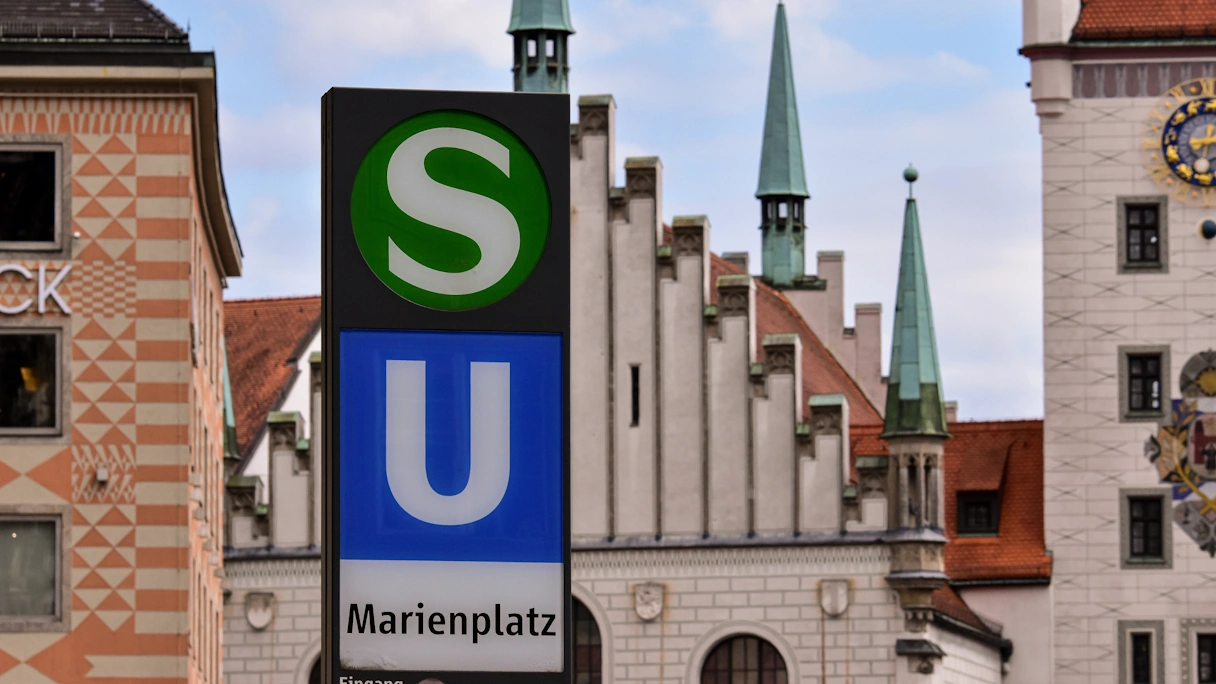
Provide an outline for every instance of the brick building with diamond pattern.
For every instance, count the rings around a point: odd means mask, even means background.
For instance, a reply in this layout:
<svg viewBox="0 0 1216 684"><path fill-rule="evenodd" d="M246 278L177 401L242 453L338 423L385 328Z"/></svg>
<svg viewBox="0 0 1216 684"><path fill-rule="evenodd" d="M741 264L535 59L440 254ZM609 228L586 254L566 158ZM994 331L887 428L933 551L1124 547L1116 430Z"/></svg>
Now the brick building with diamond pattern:
<svg viewBox="0 0 1216 684"><path fill-rule="evenodd" d="M0 682L27 684L94 682L217 683L222 681L221 646L222 491L224 358L222 292L226 279L241 274L241 253L225 196L219 156L214 56L191 50L187 34L143 0L108 0L103 3L0 0L0 386Z"/></svg>

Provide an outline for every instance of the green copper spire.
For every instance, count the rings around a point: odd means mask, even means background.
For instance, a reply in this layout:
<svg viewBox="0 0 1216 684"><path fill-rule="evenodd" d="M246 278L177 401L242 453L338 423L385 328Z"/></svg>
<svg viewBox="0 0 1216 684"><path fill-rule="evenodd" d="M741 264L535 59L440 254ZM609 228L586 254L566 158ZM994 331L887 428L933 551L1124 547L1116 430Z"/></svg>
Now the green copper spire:
<svg viewBox="0 0 1216 684"><path fill-rule="evenodd" d="M911 193L911 184L919 177L917 172L910 164L903 174L910 185L910 193L906 204L894 324L883 437L914 436L948 436L933 322L916 202Z"/></svg>
<svg viewBox="0 0 1216 684"><path fill-rule="evenodd" d="M571 22L567 0L513 0L508 32L514 37L514 89L518 92L566 92L568 70L567 37L575 32Z"/></svg>
<svg viewBox="0 0 1216 684"><path fill-rule="evenodd" d="M782 196L809 197L805 177L788 30L783 3L778 3L774 31L762 151L757 197Z"/></svg>
<svg viewBox="0 0 1216 684"><path fill-rule="evenodd" d="M784 5L779 2L776 15L758 190L756 194L761 203L762 221L762 279L779 288L796 287L805 276L804 202L809 196L806 187L788 33Z"/></svg>

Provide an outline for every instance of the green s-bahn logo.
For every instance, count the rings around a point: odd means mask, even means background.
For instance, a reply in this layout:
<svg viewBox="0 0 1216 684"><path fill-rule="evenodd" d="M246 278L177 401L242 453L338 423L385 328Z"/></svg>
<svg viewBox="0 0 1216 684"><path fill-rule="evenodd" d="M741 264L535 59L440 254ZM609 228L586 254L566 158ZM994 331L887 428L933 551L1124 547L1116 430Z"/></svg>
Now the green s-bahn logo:
<svg viewBox="0 0 1216 684"><path fill-rule="evenodd" d="M457 111L435 111L413 116L392 128L368 151L356 175L351 200L351 217L356 241L366 262L384 284L402 297L417 304L440 310L466 310L492 304L515 290L532 273L544 249L551 222L549 190L537 160L520 139L507 128L480 115Z"/></svg>

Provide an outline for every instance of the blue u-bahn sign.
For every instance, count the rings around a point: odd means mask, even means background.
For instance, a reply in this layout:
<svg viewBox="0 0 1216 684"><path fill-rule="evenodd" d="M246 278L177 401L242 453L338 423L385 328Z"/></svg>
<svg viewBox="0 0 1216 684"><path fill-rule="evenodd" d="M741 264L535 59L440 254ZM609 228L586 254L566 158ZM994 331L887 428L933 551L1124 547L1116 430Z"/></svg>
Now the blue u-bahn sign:
<svg viewBox="0 0 1216 684"><path fill-rule="evenodd" d="M323 98L324 214L325 511L323 660L331 682L367 680L417 682L431 677L447 684L567 682L570 661L568 504L569 207L568 98L563 95L486 94L333 89Z"/></svg>

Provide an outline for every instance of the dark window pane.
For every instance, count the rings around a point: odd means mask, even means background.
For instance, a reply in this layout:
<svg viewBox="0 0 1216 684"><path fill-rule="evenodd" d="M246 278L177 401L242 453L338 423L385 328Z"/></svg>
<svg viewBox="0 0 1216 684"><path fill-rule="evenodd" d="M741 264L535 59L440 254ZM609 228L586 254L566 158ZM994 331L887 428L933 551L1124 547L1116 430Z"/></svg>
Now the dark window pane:
<svg viewBox="0 0 1216 684"><path fill-rule="evenodd" d="M58 382L54 335L45 333L0 333L0 428L56 428L57 386Z"/></svg>
<svg viewBox="0 0 1216 684"><path fill-rule="evenodd" d="M601 662L601 645L599 628L593 616L582 602L574 599L573 604L575 645L575 675L574 679L576 684L598 684L602 681Z"/></svg>
<svg viewBox="0 0 1216 684"><path fill-rule="evenodd" d="M56 612L56 579L57 557L55 522L46 520L36 521L13 519L0 520L0 616L54 616Z"/></svg>
<svg viewBox="0 0 1216 684"><path fill-rule="evenodd" d="M1163 557L1162 536L1162 497L1135 497L1129 499L1128 507L1130 520L1128 521L1129 539L1129 553L1132 558L1159 559Z"/></svg>
<svg viewBox="0 0 1216 684"><path fill-rule="evenodd" d="M787 684L784 660L774 647L766 641L750 636L738 636L719 643L706 658L702 667L701 684Z"/></svg>
<svg viewBox="0 0 1216 684"><path fill-rule="evenodd" d="M55 169L55 151L0 151L0 242L53 242L55 238L55 189L58 184Z"/></svg>
<svg viewBox="0 0 1216 684"><path fill-rule="evenodd" d="M1132 684L1152 684L1152 635L1147 633L1135 633L1131 635Z"/></svg>
<svg viewBox="0 0 1216 684"><path fill-rule="evenodd" d="M1197 637L1198 646L1197 651L1197 671L1199 684L1216 684L1216 635L1204 634Z"/></svg>
<svg viewBox="0 0 1216 684"><path fill-rule="evenodd" d="M1128 410L1160 411L1162 404L1162 380L1161 376L1162 364L1160 354L1139 354L1127 356L1128 381Z"/></svg>

